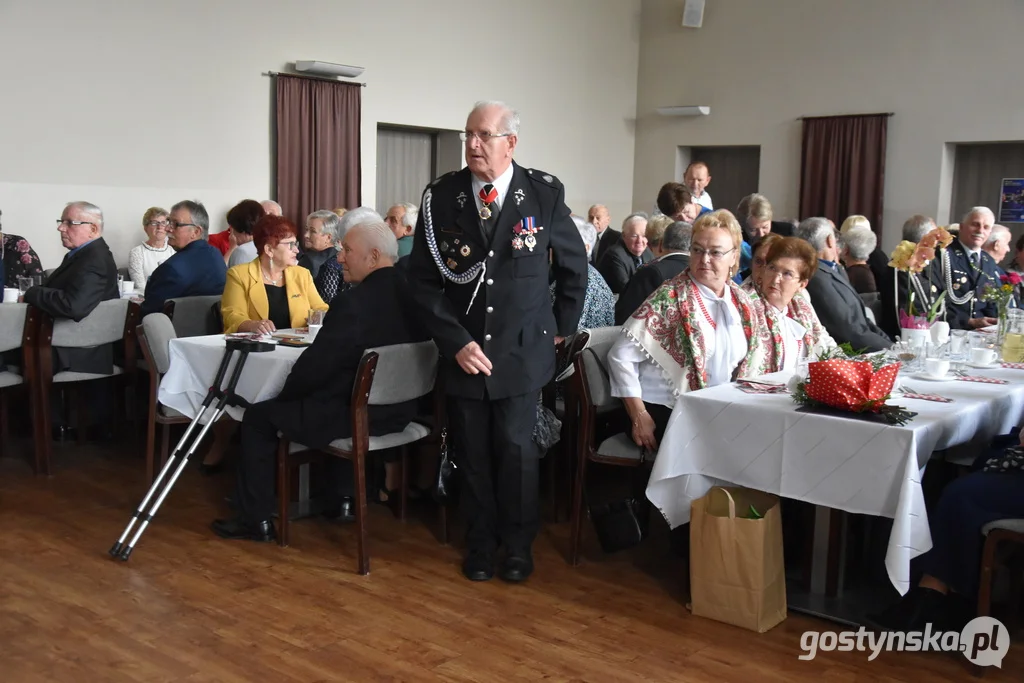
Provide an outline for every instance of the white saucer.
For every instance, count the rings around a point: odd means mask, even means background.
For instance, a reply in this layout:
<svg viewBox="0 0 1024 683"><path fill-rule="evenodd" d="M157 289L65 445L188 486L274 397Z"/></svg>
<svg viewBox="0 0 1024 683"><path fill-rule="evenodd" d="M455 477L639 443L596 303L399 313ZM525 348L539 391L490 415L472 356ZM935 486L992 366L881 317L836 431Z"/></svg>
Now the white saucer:
<svg viewBox="0 0 1024 683"><path fill-rule="evenodd" d="M917 379L936 382L956 380L956 376L952 373L947 373L944 377L938 378L932 376L922 372L911 375L912 379Z"/></svg>
<svg viewBox="0 0 1024 683"><path fill-rule="evenodd" d="M998 359L988 364L978 364L971 362L967 362L967 365L972 368L979 369L993 369L1001 366L1001 361Z"/></svg>

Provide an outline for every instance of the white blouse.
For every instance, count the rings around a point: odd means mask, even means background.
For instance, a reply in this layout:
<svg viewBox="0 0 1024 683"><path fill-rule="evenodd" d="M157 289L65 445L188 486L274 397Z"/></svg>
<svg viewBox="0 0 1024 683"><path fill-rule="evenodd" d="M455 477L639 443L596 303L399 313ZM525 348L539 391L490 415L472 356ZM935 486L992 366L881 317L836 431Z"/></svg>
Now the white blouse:
<svg viewBox="0 0 1024 683"><path fill-rule="evenodd" d="M148 280L157 267L170 258L175 253L168 243L161 249L155 248L143 242L131 250L129 256L128 274L130 281L134 283L135 292L144 292Z"/></svg>
<svg viewBox="0 0 1024 683"><path fill-rule="evenodd" d="M788 314L768 302L766 309L770 308L770 314L774 316L774 321L778 328L782 339L783 355L783 362L780 371L794 372L800 360L808 352L803 342L807 331L806 327L787 315Z"/></svg>

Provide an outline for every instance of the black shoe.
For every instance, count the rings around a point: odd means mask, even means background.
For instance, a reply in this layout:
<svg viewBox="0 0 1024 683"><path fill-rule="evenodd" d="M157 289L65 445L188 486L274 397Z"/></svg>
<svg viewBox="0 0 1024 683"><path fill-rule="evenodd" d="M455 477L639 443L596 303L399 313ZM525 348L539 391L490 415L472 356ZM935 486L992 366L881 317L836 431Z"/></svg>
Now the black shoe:
<svg viewBox="0 0 1024 683"><path fill-rule="evenodd" d="M236 540L251 540L261 542L272 542L276 540L276 534L274 526L271 520L265 520L254 525L247 522L240 518L234 518L225 520L217 519L211 525L211 529L222 538Z"/></svg>
<svg viewBox="0 0 1024 683"><path fill-rule="evenodd" d="M490 553L471 550L462 563L462 571L465 577L471 581L486 581L492 579L494 575L494 555Z"/></svg>
<svg viewBox="0 0 1024 683"><path fill-rule="evenodd" d="M508 582L520 582L524 581L532 574L534 567L532 556L530 552L520 552L511 552L507 555L502 563L500 570L500 578Z"/></svg>
<svg viewBox="0 0 1024 683"><path fill-rule="evenodd" d="M945 595L929 588L915 587L898 602L881 613L867 615L867 619L871 625L884 631L924 631L928 623L933 624L933 630L937 630L945 621L947 600Z"/></svg>
<svg viewBox="0 0 1024 683"><path fill-rule="evenodd" d="M354 501L350 496L342 497L339 502L324 508L321 515L326 519L343 523L352 523L356 521L354 510Z"/></svg>

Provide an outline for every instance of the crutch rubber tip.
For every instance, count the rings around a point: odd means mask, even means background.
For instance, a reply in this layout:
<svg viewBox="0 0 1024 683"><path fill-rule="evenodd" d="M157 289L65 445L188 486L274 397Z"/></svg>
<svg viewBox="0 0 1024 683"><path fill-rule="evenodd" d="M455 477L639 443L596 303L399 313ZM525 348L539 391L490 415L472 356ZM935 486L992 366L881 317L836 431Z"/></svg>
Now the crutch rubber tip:
<svg viewBox="0 0 1024 683"><path fill-rule="evenodd" d="M118 557L120 553L123 545L119 542L115 542L108 552L111 557L116 558Z"/></svg>
<svg viewBox="0 0 1024 683"><path fill-rule="evenodd" d="M133 548L129 546L124 548L120 554L119 559L124 562L128 561L133 550Z"/></svg>

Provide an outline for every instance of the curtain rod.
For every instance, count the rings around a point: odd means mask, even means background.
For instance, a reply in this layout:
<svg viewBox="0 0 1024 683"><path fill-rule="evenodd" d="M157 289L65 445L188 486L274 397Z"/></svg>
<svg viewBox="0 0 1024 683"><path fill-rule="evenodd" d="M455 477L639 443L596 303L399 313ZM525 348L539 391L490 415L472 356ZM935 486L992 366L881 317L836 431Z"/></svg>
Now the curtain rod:
<svg viewBox="0 0 1024 683"><path fill-rule="evenodd" d="M805 116L796 118L798 121L818 119L835 118L852 118L857 117L880 116L892 117L895 113L891 112L885 112L883 113L857 114L838 115L830 116Z"/></svg>
<svg viewBox="0 0 1024 683"><path fill-rule="evenodd" d="M308 75L268 71L263 73L260 75L272 77L281 76L295 78L331 82L346 85L354 85L362 87L367 87L367 83L344 81L340 81L332 77L324 77Z"/></svg>

